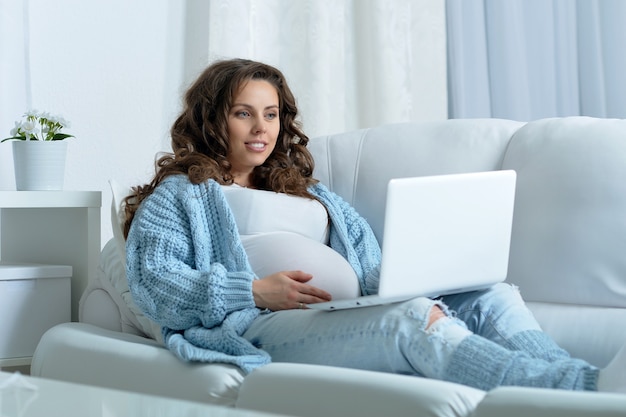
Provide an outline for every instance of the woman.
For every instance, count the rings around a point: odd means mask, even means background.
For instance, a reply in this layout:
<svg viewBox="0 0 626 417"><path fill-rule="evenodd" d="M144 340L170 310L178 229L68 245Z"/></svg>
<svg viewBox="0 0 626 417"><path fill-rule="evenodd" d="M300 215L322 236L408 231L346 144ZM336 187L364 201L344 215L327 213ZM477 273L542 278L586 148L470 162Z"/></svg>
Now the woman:
<svg viewBox="0 0 626 417"><path fill-rule="evenodd" d="M165 345L183 360L233 363L247 372L272 360L324 364L436 378L487 390L500 385L517 385L580 390L626 391L626 382L622 370L626 354L623 349L606 369L600 370L583 361L572 358L543 333L514 287L503 283L486 290L447 296L437 300L418 298L403 303L328 313L306 309L304 305L356 294L376 294L381 251L367 222L348 204L312 178L313 160L306 147L308 140L296 121L296 103L283 75L273 67L256 62L236 59L218 62L206 69L186 93L185 108L171 129L173 152L158 160L156 176L149 185L137 187L127 206L127 275L134 300L147 316L161 325ZM330 279L322 267L341 272Z"/></svg>

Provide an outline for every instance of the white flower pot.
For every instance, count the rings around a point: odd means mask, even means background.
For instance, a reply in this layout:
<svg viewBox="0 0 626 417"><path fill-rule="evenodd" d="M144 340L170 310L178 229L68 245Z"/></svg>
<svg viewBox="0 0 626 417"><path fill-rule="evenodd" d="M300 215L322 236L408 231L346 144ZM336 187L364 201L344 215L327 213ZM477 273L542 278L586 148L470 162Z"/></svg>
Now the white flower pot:
<svg viewBox="0 0 626 417"><path fill-rule="evenodd" d="M20 191L51 190L62 190L64 182L66 154L67 154L67 141L38 141L30 140L25 141L17 140L13 142L13 154L16 189Z"/></svg>

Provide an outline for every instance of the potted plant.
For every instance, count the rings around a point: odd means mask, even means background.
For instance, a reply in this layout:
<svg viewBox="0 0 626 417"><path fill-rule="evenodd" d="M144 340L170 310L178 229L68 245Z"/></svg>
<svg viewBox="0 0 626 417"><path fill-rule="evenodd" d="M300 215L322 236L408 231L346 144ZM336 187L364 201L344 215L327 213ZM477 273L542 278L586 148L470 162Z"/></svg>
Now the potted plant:
<svg viewBox="0 0 626 417"><path fill-rule="evenodd" d="M24 114L22 120L15 122L15 126L10 133L11 137L5 138L0 142L13 141L13 156L16 186L17 191L36 190L59 190L63 189L67 143L63 140L74 136L60 131L69 126L68 122L60 116L55 116L45 112L29 111Z"/></svg>

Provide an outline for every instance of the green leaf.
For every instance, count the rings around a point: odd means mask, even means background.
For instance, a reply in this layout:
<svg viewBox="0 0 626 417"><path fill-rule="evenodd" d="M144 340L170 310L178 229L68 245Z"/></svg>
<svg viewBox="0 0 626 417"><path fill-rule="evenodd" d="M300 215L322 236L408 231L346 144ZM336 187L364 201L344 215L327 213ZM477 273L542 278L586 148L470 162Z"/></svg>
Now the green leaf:
<svg viewBox="0 0 626 417"><path fill-rule="evenodd" d="M10 140L25 140L26 138L22 136L16 136L12 137L6 138L0 141L0 143Z"/></svg>
<svg viewBox="0 0 626 417"><path fill-rule="evenodd" d="M75 136L63 133L57 133L53 136L52 140L54 141L59 140L63 140L70 137L74 137Z"/></svg>

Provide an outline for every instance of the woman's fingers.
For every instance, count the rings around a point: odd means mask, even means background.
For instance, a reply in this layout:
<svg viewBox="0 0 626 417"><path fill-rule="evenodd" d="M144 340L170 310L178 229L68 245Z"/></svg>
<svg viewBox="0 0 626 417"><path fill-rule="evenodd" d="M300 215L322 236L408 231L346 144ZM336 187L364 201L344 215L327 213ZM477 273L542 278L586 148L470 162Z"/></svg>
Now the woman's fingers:
<svg viewBox="0 0 626 417"><path fill-rule="evenodd" d="M253 293L256 305L261 308L268 308L275 311L284 309L305 308L307 304L323 302L331 300L331 295L327 292L317 287L306 284L313 276L302 271L282 271L253 282Z"/></svg>
<svg viewBox="0 0 626 417"><path fill-rule="evenodd" d="M297 299L296 301L308 304L330 301L332 298L331 294L317 287L303 283L307 282L314 277L310 274L299 271L286 271L284 272L289 278L304 284L296 288L297 290L302 297Z"/></svg>

